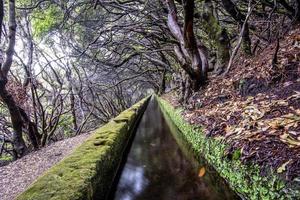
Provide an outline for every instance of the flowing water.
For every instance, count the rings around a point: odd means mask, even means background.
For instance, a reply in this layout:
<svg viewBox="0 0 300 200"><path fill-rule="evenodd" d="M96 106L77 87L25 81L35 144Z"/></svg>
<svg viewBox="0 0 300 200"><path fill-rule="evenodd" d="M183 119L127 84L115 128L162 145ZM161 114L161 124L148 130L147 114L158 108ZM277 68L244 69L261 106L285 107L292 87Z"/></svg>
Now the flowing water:
<svg viewBox="0 0 300 200"><path fill-rule="evenodd" d="M170 122L165 119L156 101L152 98L137 128L131 147L118 176L118 180L114 185L108 199L123 200L206 200L215 199L213 200L240 199L226 184L224 180L220 178L213 168L204 164L200 164L194 159L190 157L185 149L179 146L173 136L178 133L173 133L178 130L170 125Z"/></svg>

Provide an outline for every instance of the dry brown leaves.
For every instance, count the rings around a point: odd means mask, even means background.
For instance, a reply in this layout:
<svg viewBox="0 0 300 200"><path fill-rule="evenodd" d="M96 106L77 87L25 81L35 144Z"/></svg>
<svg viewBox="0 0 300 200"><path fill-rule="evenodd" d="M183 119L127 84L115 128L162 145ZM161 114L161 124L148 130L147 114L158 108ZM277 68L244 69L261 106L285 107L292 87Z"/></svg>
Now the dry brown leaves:
<svg viewBox="0 0 300 200"><path fill-rule="evenodd" d="M203 126L207 135L217 137L232 145L233 149L240 148L245 160L250 159L255 162L262 165L275 167L279 173L286 172L292 177L297 176L300 171L300 167L298 161L300 157L300 36L300 28L292 31L284 39L280 41L280 48L278 54L278 63L276 72L272 66L272 60L275 44L268 46L257 56L250 58L241 57L236 60L231 72L225 77L216 77L210 78L210 82L206 88L194 96L192 101L202 102L202 108L185 109L184 116L190 123ZM279 77L279 79L274 81L274 77ZM172 96L172 103L176 102ZM170 95L165 98L171 99Z"/></svg>

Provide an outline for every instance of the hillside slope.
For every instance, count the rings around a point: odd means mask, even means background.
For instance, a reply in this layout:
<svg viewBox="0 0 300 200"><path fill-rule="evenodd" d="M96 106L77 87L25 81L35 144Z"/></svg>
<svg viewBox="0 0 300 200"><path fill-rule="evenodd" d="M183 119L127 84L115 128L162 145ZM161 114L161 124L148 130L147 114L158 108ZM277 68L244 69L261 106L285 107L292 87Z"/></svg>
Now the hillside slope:
<svg viewBox="0 0 300 200"><path fill-rule="evenodd" d="M234 151L240 150L240 159L245 163L256 163L262 167L263 172L272 169L290 183L293 182L299 185L300 179L300 64L300 27L291 31L279 42L279 50L277 56L277 64L273 63L277 42L273 43L250 58L241 55L234 63L228 75L211 78L207 86L196 93L190 98L188 103L185 107L183 114L185 118L189 122L203 127L207 136L221 139L228 143L230 147L227 152L227 157L231 158ZM178 95L174 91L163 96L175 106L180 106L178 102Z"/></svg>

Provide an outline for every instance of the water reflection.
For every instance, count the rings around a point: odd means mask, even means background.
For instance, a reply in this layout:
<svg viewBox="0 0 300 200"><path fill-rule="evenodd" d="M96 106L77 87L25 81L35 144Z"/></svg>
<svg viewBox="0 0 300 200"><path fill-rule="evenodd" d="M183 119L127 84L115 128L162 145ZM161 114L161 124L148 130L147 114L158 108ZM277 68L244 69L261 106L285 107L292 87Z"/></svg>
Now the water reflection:
<svg viewBox="0 0 300 200"><path fill-rule="evenodd" d="M143 188L147 187L149 181L146 179L144 179L144 171L143 167L136 166L131 164L128 164L124 169L123 173L127 175L122 178L120 184L124 185L124 186L119 188L120 191L118 192L121 194L120 198L126 200L130 200L134 198L131 198L142 192ZM126 185L128 185L131 187L126 187Z"/></svg>
<svg viewBox="0 0 300 200"><path fill-rule="evenodd" d="M187 159L180 149L176 142L170 133L170 129L160 111L156 102L152 100L149 104L138 127L136 134L125 165L115 189L114 193L109 199L124 200L148 200L152 199L165 200L172 200L217 199L237 199L237 196L224 184L223 180L219 179L214 171L206 165L208 170L203 177L198 177L199 166L192 161Z"/></svg>

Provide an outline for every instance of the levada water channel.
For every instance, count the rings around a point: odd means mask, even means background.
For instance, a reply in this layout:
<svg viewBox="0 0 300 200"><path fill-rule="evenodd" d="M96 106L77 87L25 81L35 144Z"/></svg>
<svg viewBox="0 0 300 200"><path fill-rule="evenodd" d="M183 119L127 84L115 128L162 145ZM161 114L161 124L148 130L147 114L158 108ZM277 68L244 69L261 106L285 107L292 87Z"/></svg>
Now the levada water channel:
<svg viewBox="0 0 300 200"><path fill-rule="evenodd" d="M226 182L215 172L213 168L205 164L205 161L201 162L196 161L191 155L183 143L180 144L180 138L176 138L178 134L178 130L161 111L156 100L152 97L138 125L134 138L131 143L128 151L121 165L114 184L107 199L122 200L215 200L231 200L240 199L226 184Z"/></svg>

